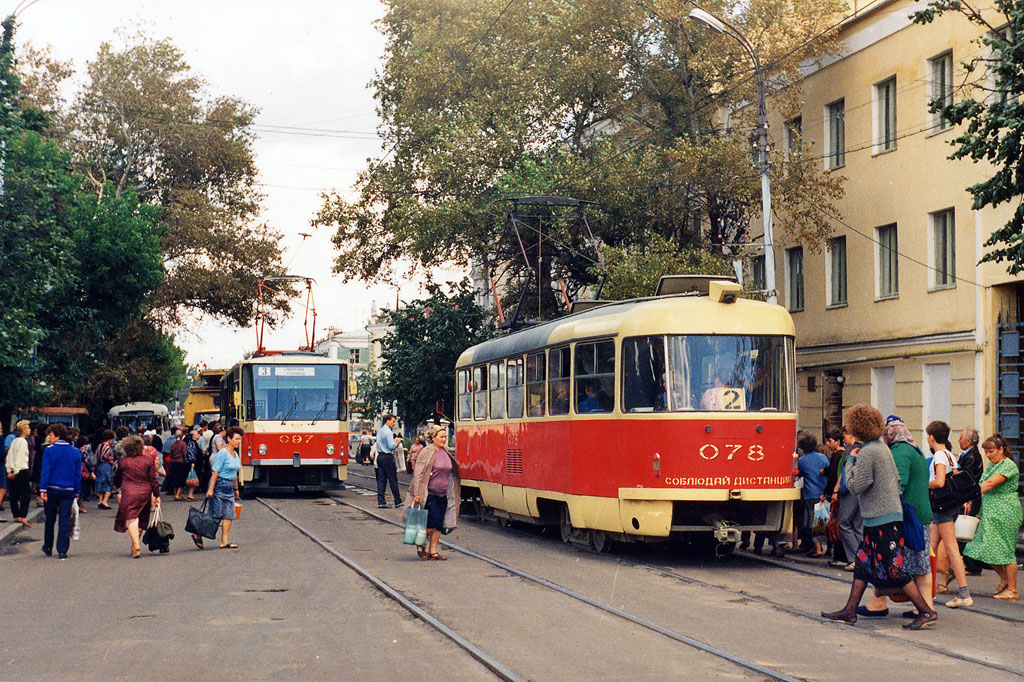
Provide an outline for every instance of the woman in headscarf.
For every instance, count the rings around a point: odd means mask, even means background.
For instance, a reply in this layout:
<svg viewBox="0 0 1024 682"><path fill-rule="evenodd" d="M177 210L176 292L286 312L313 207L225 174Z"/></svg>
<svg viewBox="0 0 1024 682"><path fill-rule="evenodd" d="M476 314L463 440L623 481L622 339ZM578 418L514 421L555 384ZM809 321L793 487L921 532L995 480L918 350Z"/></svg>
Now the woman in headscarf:
<svg viewBox="0 0 1024 682"><path fill-rule="evenodd" d="M453 454L447 447L448 433L446 428L440 427L427 434L431 442L418 454L412 479L404 503L404 509L416 504L424 504L428 514L427 526L428 548L417 547L417 552L421 559L446 560L445 556L438 554L437 547L442 532L447 533L456 527L461 499L460 481L457 462Z"/></svg>

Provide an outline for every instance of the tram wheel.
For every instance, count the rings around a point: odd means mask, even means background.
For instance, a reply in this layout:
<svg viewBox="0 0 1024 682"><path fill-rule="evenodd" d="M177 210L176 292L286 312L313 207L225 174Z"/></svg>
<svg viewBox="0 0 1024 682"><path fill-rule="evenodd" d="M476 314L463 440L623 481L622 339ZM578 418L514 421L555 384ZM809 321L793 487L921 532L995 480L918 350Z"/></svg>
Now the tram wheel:
<svg viewBox="0 0 1024 682"><path fill-rule="evenodd" d="M589 543L594 550L600 553L606 552L610 549L611 539L607 533L603 531L591 529L589 532Z"/></svg>
<svg viewBox="0 0 1024 682"><path fill-rule="evenodd" d="M569 543L573 529L571 523L569 511L567 505L563 505L560 512L559 527L561 540L565 543Z"/></svg>

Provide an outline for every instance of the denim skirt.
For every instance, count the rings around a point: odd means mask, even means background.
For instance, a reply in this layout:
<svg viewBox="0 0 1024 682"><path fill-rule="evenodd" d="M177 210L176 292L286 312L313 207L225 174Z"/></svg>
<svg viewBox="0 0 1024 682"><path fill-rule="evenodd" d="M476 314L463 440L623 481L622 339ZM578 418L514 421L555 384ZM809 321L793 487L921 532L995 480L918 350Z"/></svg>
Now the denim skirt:
<svg viewBox="0 0 1024 682"><path fill-rule="evenodd" d="M215 518L225 520L235 520L235 509L234 484L233 480L226 480L222 486L222 479L218 478L214 487L214 495L210 502L210 513Z"/></svg>

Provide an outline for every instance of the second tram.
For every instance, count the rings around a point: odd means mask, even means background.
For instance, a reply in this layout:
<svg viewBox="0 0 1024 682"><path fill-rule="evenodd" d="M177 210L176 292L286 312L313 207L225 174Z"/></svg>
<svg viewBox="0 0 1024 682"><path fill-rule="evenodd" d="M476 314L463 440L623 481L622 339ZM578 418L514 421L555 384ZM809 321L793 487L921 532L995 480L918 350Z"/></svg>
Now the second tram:
<svg viewBox="0 0 1024 682"><path fill-rule="evenodd" d="M348 452L348 368L346 363L307 352L266 352L241 361L225 373L221 380L220 409L226 424L237 422L245 431L241 452L242 467L239 480L246 496L259 492L318 492L341 488L347 476Z"/></svg>
<svg viewBox="0 0 1024 682"><path fill-rule="evenodd" d="M799 497L793 475L796 426L795 331L791 316L780 306L740 298L737 283L712 281L704 292L609 303L474 346L463 353L456 366L457 448L464 501L478 506L483 515L560 526L562 539L588 542L600 551L612 540L713 539L722 553L736 547L742 531L785 532L792 528L792 501Z"/></svg>

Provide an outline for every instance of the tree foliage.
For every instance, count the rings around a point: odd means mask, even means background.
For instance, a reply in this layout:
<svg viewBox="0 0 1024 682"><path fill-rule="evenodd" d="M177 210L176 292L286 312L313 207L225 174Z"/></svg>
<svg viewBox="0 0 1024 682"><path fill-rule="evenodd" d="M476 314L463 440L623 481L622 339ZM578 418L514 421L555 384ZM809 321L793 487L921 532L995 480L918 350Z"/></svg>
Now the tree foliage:
<svg viewBox="0 0 1024 682"><path fill-rule="evenodd" d="M485 263L520 278L525 264L500 199L526 195L555 194L589 200L588 221L599 242L618 249L641 244L647 235L657 234L684 249L707 250L694 216L707 220L732 205L758 212L758 172L751 162L749 133L756 85L749 59L733 41L686 20L687 4L667 1L610 3L598 0L505 3L494 0L391 0L380 26L387 39L386 62L373 83L383 122L381 132L389 151L360 177L361 195L353 202L337 194L328 195L315 222L336 227L337 272L368 279L391 274L395 249L424 265L441 257L456 264ZM799 62L830 50L837 0L714 2L708 8L728 17L745 33L770 71L770 85L777 89L795 79ZM830 203L842 193L841 181L805 163L806 170L777 177L788 203L776 219L783 235L810 244L821 242L829 232ZM554 220L545 232L566 246L550 245L555 266L580 252L568 239L580 235ZM797 102L796 87L779 89L778 102ZM718 124L722 109L736 109L731 128ZM552 279L559 273L541 273L541 290ZM581 284L590 284L582 267Z"/></svg>
<svg viewBox="0 0 1024 682"><path fill-rule="evenodd" d="M983 162L994 165L992 176L967 188L973 197L973 209L979 210L987 206L996 207L1007 202L1016 202L1016 207L1009 221L990 235L984 246L995 247L983 255L981 262L1008 262L1008 272L1013 275L1024 271L1024 204L1019 200L1024 193L1024 70L1024 0L996 0L982 12L970 4L954 0L939 0L913 15L917 23L927 23L946 12L958 13L985 30L975 41L983 47L984 55L963 63L966 72L974 77L965 82L962 97L953 101L934 100L930 108L954 125L965 125L962 133L951 142L956 148L950 159L969 158L976 163ZM998 20L993 20L993 12L998 13Z"/></svg>
<svg viewBox="0 0 1024 682"><path fill-rule="evenodd" d="M182 52L168 39L154 39L143 34L121 35L123 45L102 42L96 57L86 65L84 83L68 104L60 95L61 82L72 73L68 65L52 59L46 51L32 50L18 66L29 84L22 106L42 108L53 122L48 132L71 151L74 167L84 175L91 190L101 198L112 192L115 198L133 190L144 203L160 207L166 229L160 238L165 276L148 301L148 315L166 324L191 310L243 325L253 320L257 275L281 273L279 234L258 221L261 200L252 145L256 108L232 96L208 96L206 84L188 65ZM275 303L281 309L287 304L279 298Z"/></svg>
<svg viewBox="0 0 1024 682"><path fill-rule="evenodd" d="M466 280L445 292L436 284L427 285L427 297L401 306L397 310L384 312L385 321L394 329L381 341L381 367L374 384L367 387L368 399L378 407L382 401L388 410L394 402L405 423L414 427L433 415L438 404L443 403L450 418L455 392L454 367L459 356L467 348L488 338L490 333L486 312L474 301L474 294Z"/></svg>

